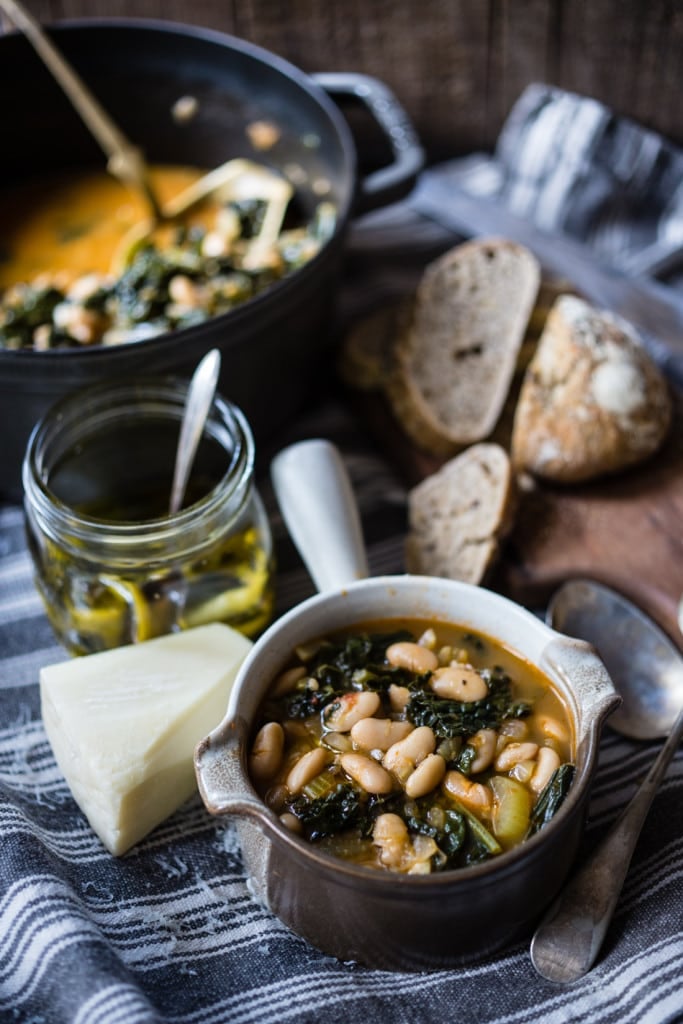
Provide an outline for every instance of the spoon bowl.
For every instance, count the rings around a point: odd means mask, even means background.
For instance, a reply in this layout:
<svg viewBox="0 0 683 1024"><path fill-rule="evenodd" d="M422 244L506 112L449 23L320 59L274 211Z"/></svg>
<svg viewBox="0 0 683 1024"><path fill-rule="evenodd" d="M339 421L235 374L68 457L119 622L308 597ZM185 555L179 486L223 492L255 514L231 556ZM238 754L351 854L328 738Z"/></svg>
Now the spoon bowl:
<svg viewBox="0 0 683 1024"><path fill-rule="evenodd" d="M590 580L572 580L563 585L552 598L547 611L547 622L559 632L585 640L595 647L622 697L622 705L609 717L608 726L626 737L641 740L661 738L668 734L683 704L683 659L680 652L666 634L636 606L614 590Z"/></svg>
<svg viewBox="0 0 683 1024"><path fill-rule="evenodd" d="M179 434L169 508L170 514L175 514L181 508L198 445L203 433L207 417L213 401L220 371L221 361L220 352L216 349L211 349L202 359L195 370L189 385L185 408Z"/></svg>
<svg viewBox="0 0 683 1024"><path fill-rule="evenodd" d="M531 962L542 977L558 983L571 983L586 974L596 961L616 907L638 838L659 786L683 736L683 655L657 626L635 606L615 592L592 581L574 580L562 586L548 608L548 619L558 631L588 642L600 655L623 701L609 721L612 728L635 739L652 739L668 734L667 739L642 783L612 828L571 878L537 928L531 943Z"/></svg>

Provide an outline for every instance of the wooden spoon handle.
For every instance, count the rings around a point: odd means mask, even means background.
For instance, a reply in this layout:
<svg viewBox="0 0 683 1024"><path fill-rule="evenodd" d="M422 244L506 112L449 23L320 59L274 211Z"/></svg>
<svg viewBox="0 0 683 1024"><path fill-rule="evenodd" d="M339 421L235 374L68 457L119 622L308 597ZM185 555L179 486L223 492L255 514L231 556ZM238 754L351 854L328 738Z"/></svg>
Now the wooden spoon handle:
<svg viewBox="0 0 683 1024"><path fill-rule="evenodd" d="M131 143L109 116L76 72L50 40L36 19L16 0L0 0L0 7L15 26L24 34L71 102L108 157L108 170L116 177L140 190L144 195L152 210L155 219L160 219L161 215L158 203L150 187L148 169L140 150Z"/></svg>

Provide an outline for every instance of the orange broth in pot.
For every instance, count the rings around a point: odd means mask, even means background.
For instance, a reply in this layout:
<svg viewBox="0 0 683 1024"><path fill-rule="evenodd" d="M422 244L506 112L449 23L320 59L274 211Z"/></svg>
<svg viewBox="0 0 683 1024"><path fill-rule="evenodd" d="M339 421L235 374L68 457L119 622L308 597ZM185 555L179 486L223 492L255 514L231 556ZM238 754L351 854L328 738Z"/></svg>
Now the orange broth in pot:
<svg viewBox="0 0 683 1024"><path fill-rule="evenodd" d="M102 170L75 169L49 178L33 180L0 193L0 291L14 284L33 281L38 275L59 273L67 286L80 276L94 272L104 274L110 273L114 255L125 236L134 227L149 219L150 211L141 195ZM196 167L155 165L150 168L151 185L162 206L206 173ZM215 212L208 204L193 212L191 222L209 228Z"/></svg>

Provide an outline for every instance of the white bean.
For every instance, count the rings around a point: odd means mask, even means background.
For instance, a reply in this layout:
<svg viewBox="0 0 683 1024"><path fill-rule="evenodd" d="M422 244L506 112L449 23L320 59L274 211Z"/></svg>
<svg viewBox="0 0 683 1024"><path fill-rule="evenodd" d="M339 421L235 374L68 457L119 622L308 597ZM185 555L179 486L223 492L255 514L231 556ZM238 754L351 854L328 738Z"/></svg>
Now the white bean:
<svg viewBox="0 0 683 1024"><path fill-rule="evenodd" d="M413 642L404 641L391 644L386 651L386 658L390 665L406 669L419 674L424 674L435 670L438 666L438 659L435 653L427 647Z"/></svg>
<svg viewBox="0 0 683 1024"><path fill-rule="evenodd" d="M545 746L539 749L537 757L537 766L530 780L529 785L532 791L538 795L550 780L553 774L560 765L560 758L557 752L553 748Z"/></svg>
<svg viewBox="0 0 683 1024"><path fill-rule="evenodd" d="M324 725L326 729L338 732L349 732L358 721L373 716L380 706L380 697L375 691L354 691L343 694L324 710L323 715Z"/></svg>
<svg viewBox="0 0 683 1024"><path fill-rule="evenodd" d="M249 770L252 778L261 781L273 778L279 769L282 762L285 735L282 726L276 722L268 722L258 732L254 740L249 761Z"/></svg>
<svg viewBox="0 0 683 1024"><path fill-rule="evenodd" d="M521 762L535 759L538 752L538 744L531 742L511 742L496 756L495 765L496 770L501 772L508 771Z"/></svg>
<svg viewBox="0 0 683 1024"><path fill-rule="evenodd" d="M559 744L567 744L569 741L569 733L567 727L555 717L547 714L537 716L537 720L541 733L548 739L554 741Z"/></svg>
<svg viewBox="0 0 683 1024"><path fill-rule="evenodd" d="M480 783L473 782L458 770L451 770L444 776L443 787L446 792L469 809L478 814L482 813L486 814L490 812L492 804L492 793L488 787Z"/></svg>
<svg viewBox="0 0 683 1024"><path fill-rule="evenodd" d="M351 729L351 738L355 745L366 750L378 750L385 751L395 743L405 738L414 728L411 722L405 721L394 721L390 719L366 718L357 722Z"/></svg>
<svg viewBox="0 0 683 1024"><path fill-rule="evenodd" d="M295 815L290 812L285 812L280 815L280 820L285 827L292 832L296 834L301 834L303 831L303 827L301 822Z"/></svg>
<svg viewBox="0 0 683 1024"><path fill-rule="evenodd" d="M387 867L398 867L401 863L408 844L408 830L406 824L399 815L391 813L385 813L378 816L374 825L372 839L374 844L380 848L380 860Z"/></svg>
<svg viewBox="0 0 683 1024"><path fill-rule="evenodd" d="M271 691L272 697L278 697L292 692L298 681L302 679L306 674L306 670L304 666L296 666L281 673L276 679Z"/></svg>
<svg viewBox="0 0 683 1024"><path fill-rule="evenodd" d="M314 778L323 770L327 762L327 753L322 747L315 747L303 755L293 766L290 770L286 780L286 786L291 794L297 794Z"/></svg>
<svg viewBox="0 0 683 1024"><path fill-rule="evenodd" d="M468 739L468 744L472 746L477 752L476 756L473 761L470 768L472 773L477 773L483 771L489 767L493 761L496 751L496 747L498 736L497 732L492 729L481 729Z"/></svg>
<svg viewBox="0 0 683 1024"><path fill-rule="evenodd" d="M410 690L406 687L397 685L392 683L389 687L388 694L391 710L396 713L402 712L405 708L410 698Z"/></svg>
<svg viewBox="0 0 683 1024"><path fill-rule="evenodd" d="M415 769L406 780L405 787L406 794L410 797L415 799L425 795L438 786L444 777L446 769L446 762L439 754L433 753L427 756Z"/></svg>
<svg viewBox="0 0 683 1024"><path fill-rule="evenodd" d="M464 702L471 702L480 700L486 697L488 693L488 685L477 671L469 666L457 666L451 665L439 668L434 672L430 682L431 687L437 695L449 699Z"/></svg>
<svg viewBox="0 0 683 1024"><path fill-rule="evenodd" d="M435 750L436 744L436 738L432 729L427 726L420 726L412 731L406 738L393 744L387 751L382 762L387 770L393 772L403 784L420 762Z"/></svg>
<svg viewBox="0 0 683 1024"><path fill-rule="evenodd" d="M367 792L374 794L385 794L391 792L393 785L392 776L373 759L362 754L356 753L348 753L341 756L340 763L345 772Z"/></svg>

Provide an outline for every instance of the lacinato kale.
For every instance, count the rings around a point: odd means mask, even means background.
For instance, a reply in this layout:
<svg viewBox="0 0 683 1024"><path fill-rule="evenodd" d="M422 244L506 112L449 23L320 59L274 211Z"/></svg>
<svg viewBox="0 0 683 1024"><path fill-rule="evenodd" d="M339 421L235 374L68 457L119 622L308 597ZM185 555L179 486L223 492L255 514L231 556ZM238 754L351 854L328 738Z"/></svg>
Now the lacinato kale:
<svg viewBox="0 0 683 1024"><path fill-rule="evenodd" d="M567 762L557 768L540 794L532 810L530 818L530 824L527 836L533 835L551 820L563 802L569 790L575 774L575 768L573 764Z"/></svg>
<svg viewBox="0 0 683 1024"><path fill-rule="evenodd" d="M417 689L411 694L406 711L407 717L415 726L430 726L438 738L472 735L481 729L490 728L497 729L505 719L522 717L531 713L531 707L527 702L513 701L510 677L501 671L493 670L488 676L489 693L479 701L463 702L442 698L433 693Z"/></svg>
<svg viewBox="0 0 683 1024"><path fill-rule="evenodd" d="M310 840L316 840L363 824L366 814L366 802L362 797L358 789L341 782L334 790L324 796L311 800L302 795L290 804L290 810L302 823L307 828Z"/></svg>

